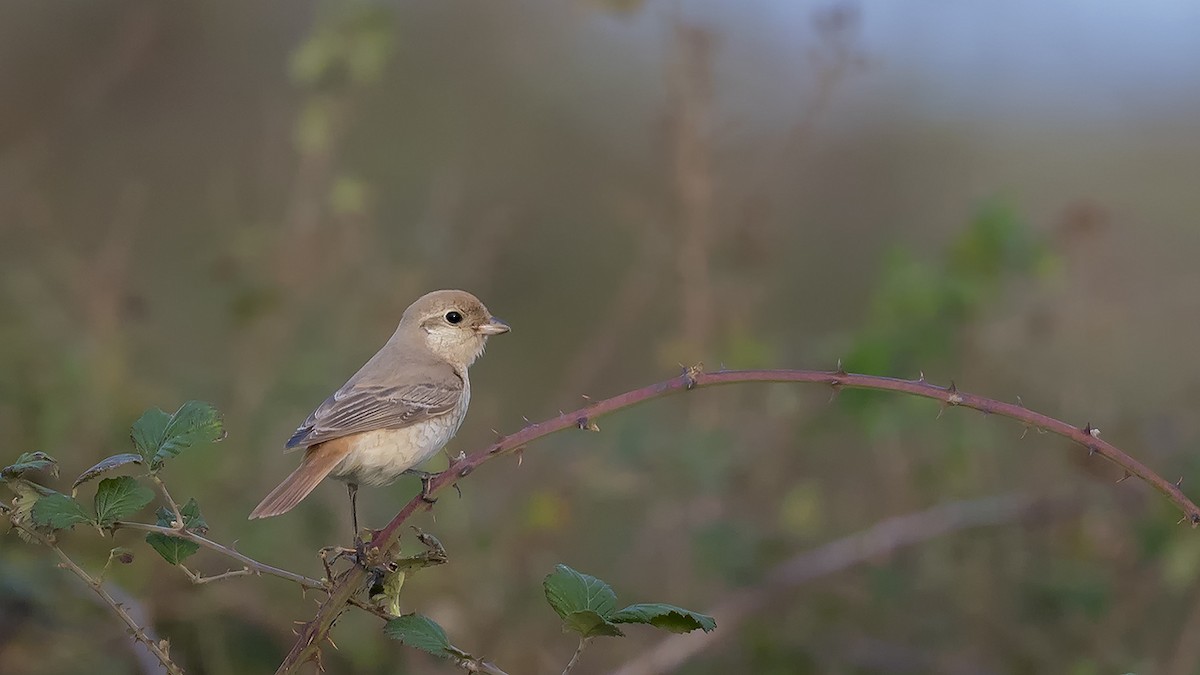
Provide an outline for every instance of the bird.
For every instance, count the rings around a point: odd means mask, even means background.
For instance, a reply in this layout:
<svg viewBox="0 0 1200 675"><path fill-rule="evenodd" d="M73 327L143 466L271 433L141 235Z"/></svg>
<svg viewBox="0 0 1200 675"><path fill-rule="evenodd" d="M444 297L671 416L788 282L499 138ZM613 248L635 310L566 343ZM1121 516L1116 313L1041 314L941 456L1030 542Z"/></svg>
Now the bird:
<svg viewBox="0 0 1200 675"><path fill-rule="evenodd" d="M422 477L422 496L431 501L428 492L430 475L414 468L432 457L450 441L465 418L471 395L468 368L482 355L489 337L509 332L509 325L493 316L476 296L461 290L437 290L420 297L407 308L389 340L365 365L309 415L286 443L287 451L304 450L300 465L261 501L248 517L252 520L288 513L327 476L346 482L351 505L351 517L356 539L358 535L357 492L360 485L386 486L403 474L416 473Z"/></svg>

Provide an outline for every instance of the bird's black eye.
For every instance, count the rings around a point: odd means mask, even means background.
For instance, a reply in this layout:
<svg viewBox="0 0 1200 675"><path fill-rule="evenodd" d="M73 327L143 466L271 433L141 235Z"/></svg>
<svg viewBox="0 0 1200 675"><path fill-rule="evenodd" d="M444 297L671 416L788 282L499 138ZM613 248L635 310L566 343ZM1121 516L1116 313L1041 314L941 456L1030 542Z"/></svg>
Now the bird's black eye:
<svg viewBox="0 0 1200 675"><path fill-rule="evenodd" d="M451 324L459 324L463 320L463 316L459 312L455 311L449 311L445 316L446 321Z"/></svg>

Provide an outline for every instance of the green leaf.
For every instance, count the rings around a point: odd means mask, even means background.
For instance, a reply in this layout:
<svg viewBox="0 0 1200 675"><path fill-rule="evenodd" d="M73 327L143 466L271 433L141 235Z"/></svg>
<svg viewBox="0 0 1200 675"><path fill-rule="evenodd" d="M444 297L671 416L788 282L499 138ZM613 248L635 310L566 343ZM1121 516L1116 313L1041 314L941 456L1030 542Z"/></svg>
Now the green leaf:
<svg viewBox="0 0 1200 675"><path fill-rule="evenodd" d="M194 531L200 534L205 534L209 529L209 525L203 517L200 511L200 507L194 497L188 500L180 509L181 514L184 518L186 529Z"/></svg>
<svg viewBox="0 0 1200 675"><path fill-rule="evenodd" d="M197 543L177 537L155 532L147 534L145 541L171 565L178 565L198 551L200 547Z"/></svg>
<svg viewBox="0 0 1200 675"><path fill-rule="evenodd" d="M150 503L154 497L153 491L138 484L137 480L129 476L105 479L100 482L94 501L99 524L107 526L140 510Z"/></svg>
<svg viewBox="0 0 1200 675"><path fill-rule="evenodd" d="M716 628L716 623L713 617L664 603L639 603L623 608L608 618L614 623L638 623L647 624L676 633L684 633L699 629L709 632Z"/></svg>
<svg viewBox="0 0 1200 675"><path fill-rule="evenodd" d="M43 452L38 451L30 453L22 453L13 464L0 469L0 477L7 481L18 478L28 471L49 470L53 477L58 477L58 468L56 460Z"/></svg>
<svg viewBox="0 0 1200 675"><path fill-rule="evenodd" d="M178 455L184 450L198 443L220 441L225 434L219 411L210 404L198 401L188 401L182 405L176 413L170 416L158 408L147 410L131 429L131 437L142 458L154 468L158 468L165 460Z"/></svg>
<svg viewBox="0 0 1200 675"><path fill-rule="evenodd" d="M170 564L176 565L181 563L200 549L199 544L186 539L161 533L149 533L146 537L146 542ZM201 513L196 498L192 498L179 509L186 529L201 534L207 533L209 527ZM176 515L168 508L162 507L156 511L157 525L161 527L171 527Z"/></svg>
<svg viewBox="0 0 1200 675"><path fill-rule="evenodd" d="M8 515L14 525L31 527L35 525L32 520L32 509L42 497L58 493L48 488L24 479L13 479L6 482L7 486L17 495L12 501L12 509ZM33 538L25 529L17 528L16 530L19 537L26 542L32 542Z"/></svg>
<svg viewBox="0 0 1200 675"><path fill-rule="evenodd" d="M205 534L210 528L201 513L199 505L193 497L180 508L180 513L183 517L185 528L200 534ZM160 507L156 512L157 525L161 527L171 527L175 517L174 513L167 507Z"/></svg>
<svg viewBox="0 0 1200 675"><path fill-rule="evenodd" d="M59 493L55 493L42 497L32 506L31 517L35 525L46 527L57 530L70 527L76 524L93 522L92 518L85 511L81 504L66 495Z"/></svg>
<svg viewBox="0 0 1200 675"><path fill-rule="evenodd" d="M13 510L9 515L14 519L28 525L31 511L36 502L43 497L59 493L48 488L24 479L15 479L6 483L10 490L16 494L16 498L12 502Z"/></svg>
<svg viewBox="0 0 1200 675"><path fill-rule="evenodd" d="M141 417L135 422L131 430L131 438L137 450L146 462L151 462L154 458L164 441L167 427L172 418L159 408L152 408L145 411Z"/></svg>
<svg viewBox="0 0 1200 675"><path fill-rule="evenodd" d="M545 578L543 584L547 599L550 604L562 618L573 612L584 610L592 610L606 619L615 609L616 599L615 593L607 583L594 577L577 571L564 564L557 564L554 572Z"/></svg>
<svg viewBox="0 0 1200 675"><path fill-rule="evenodd" d="M140 464L144 461L141 455L133 453L123 453L106 458L84 472L76 479L72 485L72 489L73 493L80 485L101 475L106 472L123 466L132 463Z"/></svg>
<svg viewBox="0 0 1200 675"><path fill-rule="evenodd" d="M616 595L608 584L594 577L577 571L560 563L552 573L545 578L543 585L548 602L562 619L566 628L586 637L597 635L621 635L620 631L607 620L616 607Z"/></svg>
<svg viewBox="0 0 1200 675"><path fill-rule="evenodd" d="M388 637L398 640L403 644L442 658L458 657L469 658L468 654L450 644L447 636L442 628L430 618L416 613L399 616L388 621L384 630Z"/></svg>
<svg viewBox="0 0 1200 675"><path fill-rule="evenodd" d="M623 632L610 621L593 610L578 610L563 617L564 629L575 632L584 637L608 636L623 637Z"/></svg>

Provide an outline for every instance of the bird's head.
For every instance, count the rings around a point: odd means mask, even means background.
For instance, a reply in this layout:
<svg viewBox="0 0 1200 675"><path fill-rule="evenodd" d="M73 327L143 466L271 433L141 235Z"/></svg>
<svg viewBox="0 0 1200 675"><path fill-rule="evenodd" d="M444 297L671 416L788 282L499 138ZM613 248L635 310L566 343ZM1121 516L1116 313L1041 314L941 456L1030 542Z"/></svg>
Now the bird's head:
<svg viewBox="0 0 1200 675"><path fill-rule="evenodd" d="M459 290L439 290L427 294L418 299L404 312L399 328L415 330L432 352L437 356L456 365L469 366L482 354L488 337L508 332L510 328L507 324L493 316L478 298L467 292Z"/></svg>

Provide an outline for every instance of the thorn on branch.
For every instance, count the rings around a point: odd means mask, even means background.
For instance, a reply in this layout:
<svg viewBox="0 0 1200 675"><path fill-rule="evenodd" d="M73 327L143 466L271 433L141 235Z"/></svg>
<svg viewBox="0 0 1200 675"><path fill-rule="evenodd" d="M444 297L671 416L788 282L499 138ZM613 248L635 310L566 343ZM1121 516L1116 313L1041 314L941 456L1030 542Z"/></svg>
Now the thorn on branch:
<svg viewBox="0 0 1200 675"><path fill-rule="evenodd" d="M1175 483L1176 488L1180 488L1185 477L1181 476L1180 477Z"/></svg>
<svg viewBox="0 0 1200 675"><path fill-rule="evenodd" d="M1114 482L1118 483L1117 484L1121 483L1128 479L1132 477L1133 473L1132 475L1127 469L1121 478Z"/></svg>
<svg viewBox="0 0 1200 675"><path fill-rule="evenodd" d="M590 421L588 417L584 416L579 418L577 421L577 425L580 430L595 432L599 432L600 428L595 423Z"/></svg>
<svg viewBox="0 0 1200 675"><path fill-rule="evenodd" d="M926 382L926 378L924 373L922 369L919 373L918 383L922 383L922 384Z"/></svg>
<svg viewBox="0 0 1200 675"><path fill-rule="evenodd" d="M837 368L835 372L838 376L846 376L848 373L844 370L842 359L839 358L837 362Z"/></svg>
<svg viewBox="0 0 1200 675"><path fill-rule="evenodd" d="M964 400L961 394L959 394L955 383L952 379L950 384L946 391L948 395L947 400L947 405L960 405Z"/></svg>
<svg viewBox="0 0 1200 675"><path fill-rule="evenodd" d="M1023 403L1022 399L1020 395L1019 394L1016 398L1016 405L1021 408L1024 409L1025 407Z"/></svg>
<svg viewBox="0 0 1200 675"><path fill-rule="evenodd" d="M686 391L694 389L697 383L697 378L703 371L703 363L697 363L697 364L683 368L682 376L684 379Z"/></svg>

